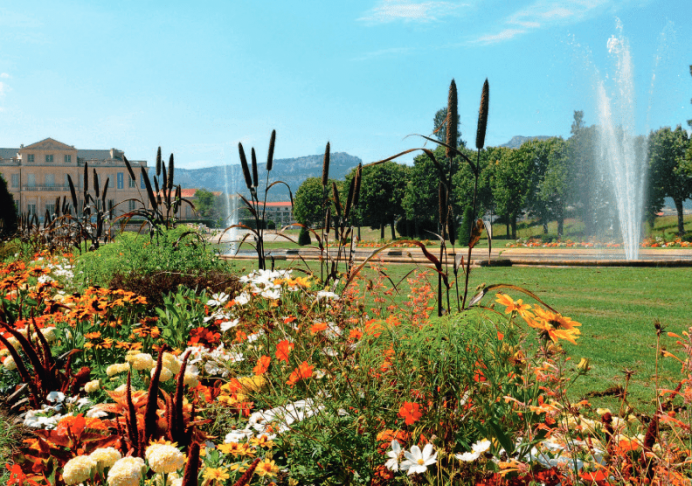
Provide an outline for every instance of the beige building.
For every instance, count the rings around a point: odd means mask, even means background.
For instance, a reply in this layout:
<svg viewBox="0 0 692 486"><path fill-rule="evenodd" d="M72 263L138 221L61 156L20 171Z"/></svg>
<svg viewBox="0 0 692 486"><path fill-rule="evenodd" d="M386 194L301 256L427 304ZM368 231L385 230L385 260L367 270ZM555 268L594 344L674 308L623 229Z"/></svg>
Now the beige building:
<svg viewBox="0 0 692 486"><path fill-rule="evenodd" d="M84 183L84 165L88 164L89 189L92 196L94 187L93 168L97 171L101 192L108 179L106 207L113 203L117 215L136 209L140 205L135 201L127 200L146 198L145 184L141 178L141 167L148 171L147 162L129 160L137 180L132 180L123 161L124 152L116 149L104 150L82 150L47 137L47 139L17 149L7 148L0 148L0 172L7 182L8 190L12 194L18 209L22 214L36 214L42 219L47 210L52 215L55 211L56 198L65 196L71 204L71 198L67 175L72 179L81 206Z"/></svg>

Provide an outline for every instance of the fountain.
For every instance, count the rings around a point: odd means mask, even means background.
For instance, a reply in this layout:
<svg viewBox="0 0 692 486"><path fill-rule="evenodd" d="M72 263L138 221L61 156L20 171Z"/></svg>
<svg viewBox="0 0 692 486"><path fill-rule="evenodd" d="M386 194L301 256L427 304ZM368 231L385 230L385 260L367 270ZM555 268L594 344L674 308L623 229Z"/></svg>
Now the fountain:
<svg viewBox="0 0 692 486"><path fill-rule="evenodd" d="M605 175L610 180L615 197L626 260L637 260L642 229L644 200L644 186L646 170L645 150L636 150L637 138L635 134L635 110L636 104L633 77L633 67L628 40L622 35L622 25L618 19L617 24L618 34L608 39L607 48L616 65L614 71L608 78L612 87L609 93L602 78L597 80L597 103L599 123L599 137L597 159L605 161Z"/></svg>
<svg viewBox="0 0 692 486"><path fill-rule="evenodd" d="M225 198L226 215L222 229L234 225L238 223L237 198L237 174L235 174L234 166L229 167L226 163L224 166L224 177L225 181L223 198ZM237 229L233 228L224 234L223 241L229 242L229 247L226 254L235 254L236 250ZM229 179L229 170L231 173Z"/></svg>

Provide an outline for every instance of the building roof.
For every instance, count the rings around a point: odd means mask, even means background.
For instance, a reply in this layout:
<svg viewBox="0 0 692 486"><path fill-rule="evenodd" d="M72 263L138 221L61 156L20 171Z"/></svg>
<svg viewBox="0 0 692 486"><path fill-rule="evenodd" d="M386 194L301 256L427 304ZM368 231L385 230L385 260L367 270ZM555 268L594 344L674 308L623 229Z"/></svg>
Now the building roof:
<svg viewBox="0 0 692 486"><path fill-rule="evenodd" d="M17 157L17 156L19 149L17 148L0 148L0 157L3 159L11 159Z"/></svg>
<svg viewBox="0 0 692 486"><path fill-rule="evenodd" d="M267 202L265 207L273 207L280 208L285 207L289 208L292 207L292 206L291 202Z"/></svg>
<svg viewBox="0 0 692 486"><path fill-rule="evenodd" d="M91 160L95 159L100 160L106 160L111 158L110 150L93 150L85 149L87 150L78 149L77 152L77 157L86 160Z"/></svg>

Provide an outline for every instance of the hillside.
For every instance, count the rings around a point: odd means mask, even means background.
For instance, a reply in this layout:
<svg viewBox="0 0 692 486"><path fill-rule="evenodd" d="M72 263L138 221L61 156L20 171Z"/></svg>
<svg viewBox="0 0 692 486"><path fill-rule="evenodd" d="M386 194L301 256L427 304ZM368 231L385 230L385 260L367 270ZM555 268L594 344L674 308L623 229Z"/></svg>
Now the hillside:
<svg viewBox="0 0 692 486"><path fill-rule="evenodd" d="M219 166L197 169L175 169L175 184L181 184L183 188L202 188L212 191L227 191L232 194L239 192L249 198L240 164L235 165ZM289 185L294 195L301 183L309 177L321 177L323 160L324 156L321 154L287 159L275 159L269 179L269 184L276 181L282 181ZM329 175L331 179L343 179L348 172L362 162L360 158L341 152L331 153ZM287 188L280 183L271 188L269 192L268 201L287 201L289 197ZM260 184L259 190L262 195L266 181L265 163L258 164Z"/></svg>

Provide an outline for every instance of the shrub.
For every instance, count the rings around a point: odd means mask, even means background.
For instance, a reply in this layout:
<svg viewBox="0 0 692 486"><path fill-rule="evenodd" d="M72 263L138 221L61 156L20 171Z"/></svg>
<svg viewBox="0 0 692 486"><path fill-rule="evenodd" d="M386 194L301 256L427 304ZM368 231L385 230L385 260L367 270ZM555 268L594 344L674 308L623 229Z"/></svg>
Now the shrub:
<svg viewBox="0 0 692 486"><path fill-rule="evenodd" d="M184 275L189 274L194 275L215 270L220 271L228 268L227 264L218 258L215 249L204 239L203 235L186 227L178 227L174 229L165 230L159 235L151 237L133 233L124 233L118 236L114 242L104 245L95 252L84 253L77 258L75 268L75 275L78 282L86 286L93 285L109 287L116 273L124 278L134 271L141 276L170 273Z"/></svg>
<svg viewBox="0 0 692 486"><path fill-rule="evenodd" d="M162 307L166 296L178 291L181 286L198 291L205 289L213 293L225 292L233 298L240 290L242 286L236 276L223 271L213 270L194 273L160 272L144 275L134 272L123 274L119 273L114 276L110 282L110 288L115 289L120 289L133 292L146 298L151 307Z"/></svg>
<svg viewBox="0 0 692 486"><path fill-rule="evenodd" d="M310 245L311 243L311 239L309 233L307 229L303 227L301 227L301 228L298 240L298 244L302 246Z"/></svg>

